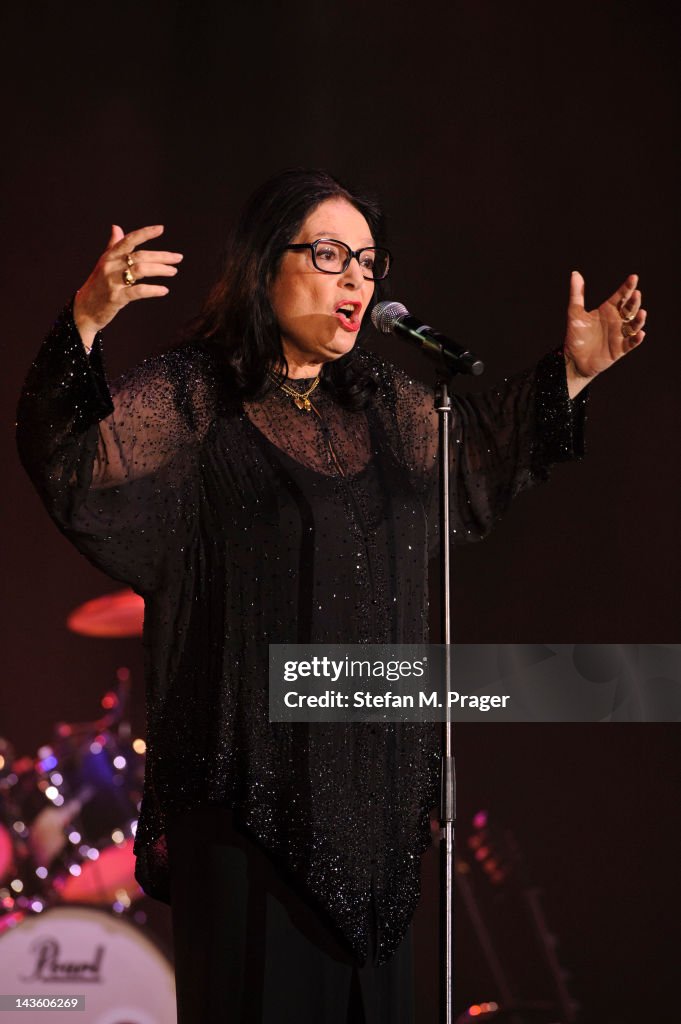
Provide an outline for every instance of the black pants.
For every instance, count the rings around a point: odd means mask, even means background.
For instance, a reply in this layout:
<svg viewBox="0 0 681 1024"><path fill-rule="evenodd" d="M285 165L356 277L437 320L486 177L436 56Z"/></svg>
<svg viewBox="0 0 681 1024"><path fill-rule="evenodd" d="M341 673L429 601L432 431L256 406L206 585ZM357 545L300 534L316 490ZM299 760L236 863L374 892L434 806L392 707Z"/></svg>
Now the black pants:
<svg viewBox="0 0 681 1024"><path fill-rule="evenodd" d="M411 929L391 961L380 967L356 967L314 908L289 886L260 847L233 828L230 810L213 805L177 816L167 829L171 874L172 915L176 971L178 1024L331 1024L413 1024L413 994Z"/></svg>

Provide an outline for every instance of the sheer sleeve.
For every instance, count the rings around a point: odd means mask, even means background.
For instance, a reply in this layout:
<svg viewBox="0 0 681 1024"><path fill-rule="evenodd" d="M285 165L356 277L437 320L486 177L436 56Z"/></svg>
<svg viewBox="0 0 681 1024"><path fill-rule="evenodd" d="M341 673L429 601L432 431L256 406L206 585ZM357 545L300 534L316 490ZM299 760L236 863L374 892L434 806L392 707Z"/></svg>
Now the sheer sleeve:
<svg viewBox="0 0 681 1024"><path fill-rule="evenodd" d="M453 398L450 441L451 503L452 541L459 543L483 539L519 492L548 477L553 464L583 457L583 432L585 413L585 391L573 401L569 398L562 352L558 351L547 355L531 370L508 379L490 391ZM395 378L396 412L404 455L428 511L432 553L436 550L438 510L437 467L438 424L431 390L398 372Z"/></svg>
<svg viewBox="0 0 681 1024"><path fill-rule="evenodd" d="M93 563L114 578L125 582L141 593L151 592L158 586L167 536L180 530L181 510L191 485L192 467L201 425L197 410L198 381L192 381L187 359L178 352L148 360L109 387L103 367L100 335L89 356L85 352L69 306L60 315L31 367L18 406L17 440L21 460L56 525Z"/></svg>

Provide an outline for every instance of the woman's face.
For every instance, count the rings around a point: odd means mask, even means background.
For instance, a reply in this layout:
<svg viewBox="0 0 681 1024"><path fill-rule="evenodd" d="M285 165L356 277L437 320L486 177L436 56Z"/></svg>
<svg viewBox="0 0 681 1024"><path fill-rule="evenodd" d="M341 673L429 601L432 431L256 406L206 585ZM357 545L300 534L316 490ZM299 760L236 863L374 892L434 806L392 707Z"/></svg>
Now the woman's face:
<svg viewBox="0 0 681 1024"><path fill-rule="evenodd" d="M374 282L365 280L357 260L353 257L348 268L342 274L326 274L314 268L310 249L284 253L277 276L271 288L270 299L280 328L283 348L291 377L315 376L325 362L339 358L353 348L362 320L374 291ZM354 251L374 243L367 221L355 207L342 198L332 198L321 203L306 219L293 242L311 243L320 238L332 238L344 242ZM355 307L349 319L337 310L348 303Z"/></svg>

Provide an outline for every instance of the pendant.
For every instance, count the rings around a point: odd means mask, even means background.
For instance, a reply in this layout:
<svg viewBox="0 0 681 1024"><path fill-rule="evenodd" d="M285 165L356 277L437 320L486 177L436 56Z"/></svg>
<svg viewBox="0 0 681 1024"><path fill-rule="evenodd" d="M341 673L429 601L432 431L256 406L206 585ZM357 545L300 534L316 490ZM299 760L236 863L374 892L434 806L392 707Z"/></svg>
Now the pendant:
<svg viewBox="0 0 681 1024"><path fill-rule="evenodd" d="M295 397L294 401L299 410L310 411L311 405L308 397Z"/></svg>

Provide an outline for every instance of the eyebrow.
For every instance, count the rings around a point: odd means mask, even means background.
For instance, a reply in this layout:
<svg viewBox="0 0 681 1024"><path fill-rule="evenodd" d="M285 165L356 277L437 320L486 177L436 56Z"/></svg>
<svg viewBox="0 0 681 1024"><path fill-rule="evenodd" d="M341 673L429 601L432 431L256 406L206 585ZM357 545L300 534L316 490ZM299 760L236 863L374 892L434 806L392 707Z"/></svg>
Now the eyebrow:
<svg viewBox="0 0 681 1024"><path fill-rule="evenodd" d="M316 239L323 238L336 238L336 235L332 231L324 230L319 230L319 232L313 233ZM375 241L370 237L368 242L364 242L364 246L373 247L375 246ZM339 241L344 241L341 239L336 239Z"/></svg>

